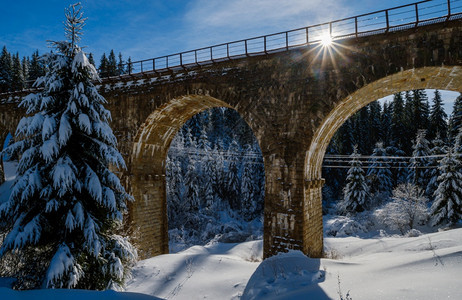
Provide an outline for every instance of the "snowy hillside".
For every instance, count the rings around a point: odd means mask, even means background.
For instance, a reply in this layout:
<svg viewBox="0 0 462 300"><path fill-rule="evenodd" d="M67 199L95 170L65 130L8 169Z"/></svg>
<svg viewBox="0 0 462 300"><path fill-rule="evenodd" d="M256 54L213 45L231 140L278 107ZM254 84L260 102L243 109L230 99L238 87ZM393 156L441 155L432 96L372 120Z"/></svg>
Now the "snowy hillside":
<svg viewBox="0 0 462 300"><path fill-rule="evenodd" d="M297 252L279 255L261 263L255 262L257 253L261 253L262 241L255 241L239 244L217 244L204 247L196 246L180 253L160 256L139 262L134 271L134 278L127 286L127 291L149 294L168 299L239 299L247 285L243 299L323 299L339 299L339 287L344 298L348 291L352 299L462 299L462 228L415 237L391 237L364 239L354 237L325 239L327 254L335 256L335 259L310 259ZM257 272L251 276L257 268Z"/></svg>
<svg viewBox="0 0 462 300"><path fill-rule="evenodd" d="M348 292L351 299L462 299L462 228L429 234L418 237L404 237L400 236L367 238L349 237L325 237L326 256L332 259L310 259L298 252L283 254L268 259L261 263L262 253L262 240L235 244L213 243L206 246L195 246L178 253L159 256L138 262L133 271L133 277L126 286L126 293L74 291L40 291L18 292L3 288L11 284L11 280L0 278L0 299L46 299L53 298L82 299L156 299L152 296L168 299L286 299L340 299L340 293L344 298ZM0 187L4 201L14 178L15 163L6 162L5 169L7 182ZM336 217L328 217L325 221L326 229L337 229L335 224L345 224L344 219Z"/></svg>
<svg viewBox="0 0 462 300"><path fill-rule="evenodd" d="M462 299L462 228L414 237L387 237L362 239L357 237L333 238L325 238L326 254L333 259L310 259L298 252L282 254L260 262L262 251L262 241L254 241L237 244L224 244L220 243L204 246L195 246L179 253L159 256L138 262L133 271L133 277L126 286L126 292L140 293L166 299L272 299L340 299L339 292L345 297L348 292L352 299ZM1 299L48 299L55 296L59 298L78 297L85 296L86 299L145 299L138 294L118 294L115 298L115 292L52 292L48 291L16 292L0 288Z"/></svg>

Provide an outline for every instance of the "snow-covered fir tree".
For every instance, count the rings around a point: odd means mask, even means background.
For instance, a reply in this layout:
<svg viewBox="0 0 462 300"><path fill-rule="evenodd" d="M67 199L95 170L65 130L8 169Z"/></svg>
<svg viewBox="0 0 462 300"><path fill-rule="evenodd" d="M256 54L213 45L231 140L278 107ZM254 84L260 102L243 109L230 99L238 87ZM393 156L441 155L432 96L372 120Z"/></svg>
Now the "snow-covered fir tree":
<svg viewBox="0 0 462 300"><path fill-rule="evenodd" d="M167 200L168 210L167 208L169 224L173 227L177 227L178 224L176 222L182 221L178 217L181 213L183 209L181 201L182 202L184 187L183 177L181 173L181 169L180 162L167 157L166 166L166 177L171 179L166 182Z"/></svg>
<svg viewBox="0 0 462 300"><path fill-rule="evenodd" d="M440 225L444 224L449 226L455 224L462 219L462 175L459 170L460 166L460 163L454 156L452 148L441 161L440 168L441 175L438 178L438 187L434 194L435 199L431 207L432 225Z"/></svg>
<svg viewBox="0 0 462 300"><path fill-rule="evenodd" d="M390 161L386 157L386 153L382 142L378 142L375 147L372 154L372 158L369 162L369 167L367 175L371 192L375 193L379 193L387 196L391 194L393 184L392 179L392 173L390 169Z"/></svg>
<svg viewBox="0 0 462 300"><path fill-rule="evenodd" d="M11 56L6 47L7 46L3 46L2 51L0 55L0 92L6 92L10 90L11 90L12 72L12 68L13 62Z"/></svg>
<svg viewBox="0 0 462 300"><path fill-rule="evenodd" d="M116 148L116 139L108 123L111 114L102 106L106 101L97 91L93 83L99 79L94 66L89 63L82 49L78 46L85 20L82 16L79 4L70 6L66 13L65 30L67 41L51 42L54 51L45 55L43 59L48 67L48 72L35 82L35 87L42 89L36 94L30 94L21 101L20 106L26 108L27 114L20 122L16 131L16 142L5 150L10 155L20 154L17 176L9 200L0 206L0 215L12 225L0 249L0 257L10 254L20 256L23 264L16 266L29 274L22 279L23 284L19 288L30 287L104 289L122 285L129 274L130 265L136 260L136 252L127 239L116 234L122 223L127 200L132 199L125 191L117 176L110 170L110 166L125 168L124 160Z"/></svg>
<svg viewBox="0 0 462 300"><path fill-rule="evenodd" d="M240 148L238 144L236 136L233 135L233 137L228 149L227 153L228 167L228 171L225 178L226 190L226 196L225 198L228 202L232 210L240 210L241 206L240 196L241 180L238 167L241 156Z"/></svg>
<svg viewBox="0 0 462 300"><path fill-rule="evenodd" d="M443 155L447 154L447 148L443 141L440 138L438 133L436 137L432 142L433 147L430 151L429 164L430 169L428 169L428 183L426 187L426 194L429 199L433 200L433 195L438 186L437 178L441 175L439 165Z"/></svg>
<svg viewBox="0 0 462 300"><path fill-rule="evenodd" d="M426 130L419 130L416 137L415 142L413 146L413 150L412 157L410 161L408 181L417 185L422 188L425 188L428 182L428 168L430 164L428 156L430 155L429 143L425 136L426 136Z"/></svg>
<svg viewBox="0 0 462 300"><path fill-rule="evenodd" d="M453 150L455 157L461 164L462 167L462 129L461 127L458 133L453 139Z"/></svg>
<svg viewBox="0 0 462 300"><path fill-rule="evenodd" d="M346 212L350 213L361 212L365 210L367 205L366 201L367 201L369 194L369 187L368 187L361 161L359 160L360 155L357 150L357 148L355 145L353 152L350 156L350 166L347 177L346 181L346 185L344 189L344 197L343 201L339 205L340 210Z"/></svg>
<svg viewBox="0 0 462 300"><path fill-rule="evenodd" d="M190 162L188 165L187 171L185 175L185 192L184 197L185 205L183 205L184 209L188 212L193 212L199 210L199 205L200 201L199 196L199 189L200 189L197 175L195 166L193 162Z"/></svg>
<svg viewBox="0 0 462 300"><path fill-rule="evenodd" d="M427 96L425 90L420 89L411 91L413 95L412 98L412 108L411 115L410 124L413 129L413 133L417 135L420 130L427 130L429 125L429 119L430 109Z"/></svg>
<svg viewBox="0 0 462 300"><path fill-rule="evenodd" d="M429 121L428 140L434 140L439 134L439 138L443 141L447 140L448 123L447 122L448 117L443 107L443 101L441 97L441 93L437 90L435 90L433 101L430 111Z"/></svg>
<svg viewBox="0 0 462 300"><path fill-rule="evenodd" d="M241 197L242 201L241 210L244 220L249 221L251 220L256 216L254 215L257 210L257 202L255 198L255 193L256 187L252 179L253 173L252 175L251 165L248 163L244 165L244 169L242 178L241 183Z"/></svg>
<svg viewBox="0 0 462 300"><path fill-rule="evenodd" d="M385 150L386 155L393 158L391 162L391 166L393 167L392 171L392 175L393 179L392 181L394 186L407 182L408 174L408 167L407 162L404 157L405 155L404 151L396 147L392 146L388 146Z"/></svg>
<svg viewBox="0 0 462 300"><path fill-rule="evenodd" d="M460 94L456 99L454 102L453 109L449 119L448 130L448 135L450 140L453 141L458 134L460 130L461 127L462 129L462 94Z"/></svg>

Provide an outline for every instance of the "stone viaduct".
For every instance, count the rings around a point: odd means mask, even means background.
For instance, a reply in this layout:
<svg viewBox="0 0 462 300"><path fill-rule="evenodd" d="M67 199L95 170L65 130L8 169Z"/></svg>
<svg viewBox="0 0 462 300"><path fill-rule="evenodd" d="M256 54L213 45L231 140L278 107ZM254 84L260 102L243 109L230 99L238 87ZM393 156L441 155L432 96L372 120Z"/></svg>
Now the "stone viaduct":
<svg viewBox="0 0 462 300"><path fill-rule="evenodd" d="M172 139L184 123L195 114L213 107L227 107L236 110L252 129L259 143L264 158L265 176L264 235L264 255L267 257L287 249L298 249L313 257L320 257L323 251L322 212L321 190L323 183L321 168L326 148L337 129L354 113L372 101L397 92L415 89L434 89L462 91L462 22L457 19L372 35L358 36L337 40L331 46L307 45L284 51L240 58L159 74L154 73L105 79L100 86L100 92L108 101L108 107L112 113L112 126L119 141L120 149L129 166L121 175L135 200L130 207L129 218L131 228L142 257L149 257L168 252L166 198L165 159ZM2 95L0 114L0 127L3 139L8 132L14 132L23 111L17 108L17 99L10 95Z"/></svg>

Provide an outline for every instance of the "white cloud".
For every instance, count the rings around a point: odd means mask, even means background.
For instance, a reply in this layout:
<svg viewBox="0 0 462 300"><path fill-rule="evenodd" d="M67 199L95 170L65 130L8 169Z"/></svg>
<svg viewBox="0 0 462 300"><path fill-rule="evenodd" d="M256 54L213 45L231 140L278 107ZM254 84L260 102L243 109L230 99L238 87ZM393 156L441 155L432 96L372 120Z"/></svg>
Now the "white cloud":
<svg viewBox="0 0 462 300"><path fill-rule="evenodd" d="M189 11L186 16L186 19L200 29L207 28L238 28L261 27L271 26L275 23L279 24L296 23L303 25L315 24L322 21L330 20L336 18L343 17L344 9L338 6L344 1L320 0L289 0L285 1L277 0L238 0L230 1L198 0L193 2Z"/></svg>
<svg viewBox="0 0 462 300"><path fill-rule="evenodd" d="M184 19L183 44L189 49L227 42L285 31L339 19L367 12L371 1L363 0L350 1L346 0L233 0L226 1L214 0L193 0L188 4Z"/></svg>

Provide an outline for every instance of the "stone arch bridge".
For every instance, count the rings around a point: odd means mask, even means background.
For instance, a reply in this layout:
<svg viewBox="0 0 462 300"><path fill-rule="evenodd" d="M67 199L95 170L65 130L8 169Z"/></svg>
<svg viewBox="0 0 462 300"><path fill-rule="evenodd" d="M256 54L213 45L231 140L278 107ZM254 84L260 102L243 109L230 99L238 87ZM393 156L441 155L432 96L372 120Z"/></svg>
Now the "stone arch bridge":
<svg viewBox="0 0 462 300"><path fill-rule="evenodd" d="M362 36L354 36L338 40L331 46L323 48L318 44L305 45L284 51L244 57L159 74L155 72L105 79L100 86L100 91L107 100L113 117L112 126L118 139L121 151L128 163L128 169L122 175L135 200L130 209L129 219L142 257L148 257L168 252L166 201L165 159L171 140L182 125L195 114L212 107L228 107L236 110L252 129L262 150L265 172L264 235L264 253L266 257L288 249L298 249L313 257L320 257L323 251L322 212L321 190L324 181L321 177L322 160L327 146L335 131L354 113L369 103L387 95L406 90L427 88L458 91L462 91L462 21L445 19L425 25ZM17 97L3 94L0 108L0 130L3 140L8 132L14 132L19 119L25 113L17 107Z"/></svg>

